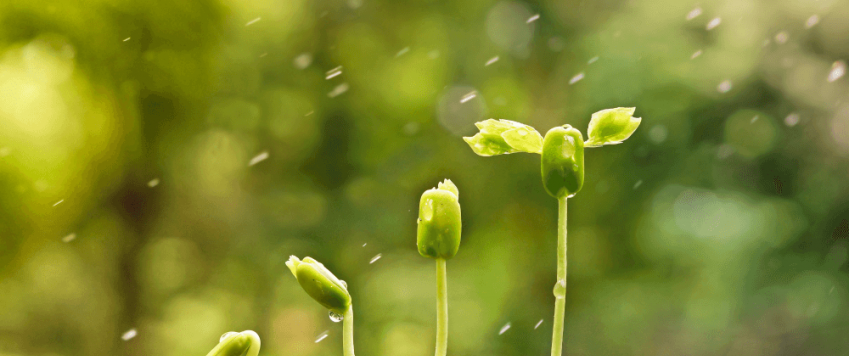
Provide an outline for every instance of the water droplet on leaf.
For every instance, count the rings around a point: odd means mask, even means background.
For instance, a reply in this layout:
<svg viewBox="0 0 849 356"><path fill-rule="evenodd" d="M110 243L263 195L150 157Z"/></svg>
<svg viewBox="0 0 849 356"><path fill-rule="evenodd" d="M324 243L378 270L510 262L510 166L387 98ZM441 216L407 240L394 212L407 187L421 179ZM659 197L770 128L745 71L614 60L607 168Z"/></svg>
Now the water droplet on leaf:
<svg viewBox="0 0 849 356"><path fill-rule="evenodd" d="M565 298L566 292L566 280L559 280L555 285L553 291L554 296L559 299L561 298Z"/></svg>
<svg viewBox="0 0 849 356"><path fill-rule="evenodd" d="M421 215L424 220L427 221L431 220L433 217L434 212L433 201L432 199L427 199L424 206L422 209Z"/></svg>
<svg viewBox="0 0 849 356"><path fill-rule="evenodd" d="M220 337L219 342L223 342L226 338L234 334L237 334L237 332L232 332L232 331L224 334Z"/></svg>
<svg viewBox="0 0 849 356"><path fill-rule="evenodd" d="M343 316L343 315L336 313L332 311L329 311L329 316L330 320L337 323L342 321L344 317Z"/></svg>

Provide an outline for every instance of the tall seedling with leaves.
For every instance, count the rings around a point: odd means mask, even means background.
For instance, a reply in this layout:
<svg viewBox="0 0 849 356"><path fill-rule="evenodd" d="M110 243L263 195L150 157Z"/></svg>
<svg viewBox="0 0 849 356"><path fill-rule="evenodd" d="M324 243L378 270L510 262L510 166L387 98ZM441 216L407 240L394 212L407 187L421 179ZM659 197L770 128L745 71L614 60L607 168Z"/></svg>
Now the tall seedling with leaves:
<svg viewBox="0 0 849 356"><path fill-rule="evenodd" d="M541 154L541 173L543 186L550 195L558 200L558 223L557 278L553 290L555 298L551 355L560 356L562 352L567 272L567 199L575 195L581 190L584 180L584 148L618 144L630 137L640 124L641 119L632 116L636 108L616 108L599 111L593 114L588 128L588 138L585 142L580 131L568 125L551 128L543 138L533 127L512 121L491 119L476 123L479 131L475 136L463 138L475 153L481 156L490 156L522 152Z"/></svg>

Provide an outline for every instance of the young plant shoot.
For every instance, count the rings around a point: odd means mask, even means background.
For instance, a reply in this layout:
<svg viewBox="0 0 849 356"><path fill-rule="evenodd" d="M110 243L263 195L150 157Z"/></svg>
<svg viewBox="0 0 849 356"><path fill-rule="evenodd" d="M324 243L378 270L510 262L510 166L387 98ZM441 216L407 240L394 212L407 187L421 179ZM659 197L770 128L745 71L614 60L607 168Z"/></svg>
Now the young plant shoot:
<svg viewBox="0 0 849 356"><path fill-rule="evenodd" d="M458 251L461 238L461 212L458 200L459 194L457 187L448 179L438 184L437 188L429 189L423 193L420 200L417 233L417 241L418 251L422 256L436 259L437 316L437 327L435 349L435 356L445 356L447 352L448 322L446 260L452 258Z"/></svg>
<svg viewBox="0 0 849 356"><path fill-rule="evenodd" d="M320 263L310 257L305 257L302 261L293 255L286 264L296 278L303 289L317 302L329 310L330 319L335 322L343 321L343 356L354 356L353 333L353 309L351 297L347 290L347 285L344 281L339 279Z"/></svg>
<svg viewBox="0 0 849 356"><path fill-rule="evenodd" d="M568 125L553 128L547 132L544 138L532 127L514 121L489 119L475 124L481 130L472 137L463 137L475 153L481 156L491 156L519 152L536 153L541 155L541 171L543 186L550 195L558 200L558 236L557 259L557 279L553 289L555 303L551 356L561 356L564 324L567 271L567 199L580 192L584 181L584 148L618 144L630 137L640 124L641 119L632 116L636 108L616 108L599 111L593 114L588 127L588 138L585 142L580 131Z"/></svg>
<svg viewBox="0 0 849 356"><path fill-rule="evenodd" d="M247 330L242 332L228 332L222 335L218 345L213 348L206 356L257 356L260 349L260 337L253 331Z"/></svg>

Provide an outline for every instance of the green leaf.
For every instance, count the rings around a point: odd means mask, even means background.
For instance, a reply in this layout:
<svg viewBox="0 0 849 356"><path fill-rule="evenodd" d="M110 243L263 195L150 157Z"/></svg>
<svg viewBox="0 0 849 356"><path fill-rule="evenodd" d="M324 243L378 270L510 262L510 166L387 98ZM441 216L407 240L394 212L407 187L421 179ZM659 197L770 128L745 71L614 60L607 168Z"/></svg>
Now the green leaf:
<svg viewBox="0 0 849 356"><path fill-rule="evenodd" d="M483 156L490 156L520 152L535 153L541 153L542 143L542 137L533 127L516 122L507 120L498 120L491 119L475 123L480 132L471 137L463 137L476 154Z"/></svg>
<svg viewBox="0 0 849 356"><path fill-rule="evenodd" d="M641 118L637 118L632 116L636 108L620 108L602 110L593 114L588 129L588 139L585 143L585 147L598 147L604 145L612 145L621 143L633 134L641 122Z"/></svg>

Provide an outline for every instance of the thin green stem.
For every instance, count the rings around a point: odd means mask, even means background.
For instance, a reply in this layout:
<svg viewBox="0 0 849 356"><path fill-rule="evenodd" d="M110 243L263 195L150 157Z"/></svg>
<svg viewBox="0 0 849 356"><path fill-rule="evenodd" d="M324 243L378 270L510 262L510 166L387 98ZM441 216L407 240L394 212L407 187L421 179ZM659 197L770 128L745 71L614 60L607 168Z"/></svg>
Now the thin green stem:
<svg viewBox="0 0 849 356"><path fill-rule="evenodd" d="M354 342L353 333L354 323L353 308L353 304L351 304L348 309L345 313L343 319L343 356L355 356L354 351Z"/></svg>
<svg viewBox="0 0 849 356"><path fill-rule="evenodd" d="M436 265L437 291L437 330L436 339L435 356L445 356L447 353L448 326L447 284L446 260L442 258L436 258Z"/></svg>
<svg viewBox="0 0 849 356"><path fill-rule="evenodd" d="M560 356L562 352L563 334L564 327L565 309L566 284L567 276L567 197L558 198L558 228L557 267L557 281L554 287L555 303L555 310L553 322L553 327L551 356Z"/></svg>

